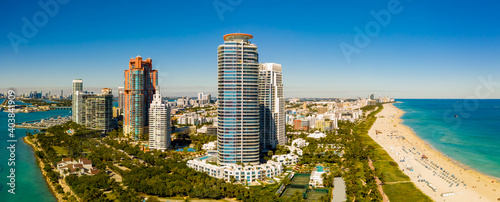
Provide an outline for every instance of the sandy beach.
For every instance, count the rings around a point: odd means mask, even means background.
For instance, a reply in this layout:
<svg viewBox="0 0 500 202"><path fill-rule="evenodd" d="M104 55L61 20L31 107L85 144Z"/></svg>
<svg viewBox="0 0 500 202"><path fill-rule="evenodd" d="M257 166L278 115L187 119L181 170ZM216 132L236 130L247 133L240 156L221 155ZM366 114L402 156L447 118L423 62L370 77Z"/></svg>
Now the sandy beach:
<svg viewBox="0 0 500 202"><path fill-rule="evenodd" d="M400 117L405 113L391 104L384 104L384 109L377 115L377 119L369 132L370 137L386 150L393 159L398 163L401 170L410 177L413 183L426 194L436 201L500 201L500 184L498 179L482 174L463 165L435 150L423 140L416 136L410 128L402 124Z"/></svg>

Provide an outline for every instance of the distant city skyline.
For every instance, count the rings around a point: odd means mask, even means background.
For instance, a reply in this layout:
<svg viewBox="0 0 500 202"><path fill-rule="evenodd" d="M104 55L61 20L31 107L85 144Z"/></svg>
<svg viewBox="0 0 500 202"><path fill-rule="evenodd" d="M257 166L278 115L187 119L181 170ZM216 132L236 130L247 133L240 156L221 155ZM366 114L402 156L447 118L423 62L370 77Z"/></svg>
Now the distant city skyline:
<svg viewBox="0 0 500 202"><path fill-rule="evenodd" d="M75 78L81 78L87 83L86 90L96 92L103 88L111 88L116 97L118 86L124 86L123 69L127 68L127 60L138 55L153 58L153 68L158 70L159 82L162 96L195 96L199 92L206 92L216 96L217 89L215 49L220 43L222 35L235 32L250 33L256 37L251 42L259 45L260 61L280 63L284 68L284 97L365 97L373 92L377 97L386 94L396 98L474 98L479 87L484 98L500 98L500 20L500 3L487 1L471 3L451 1L441 2L411 1L387 1L372 2L357 1L351 2L311 1L304 3L286 3L262 1L242 1L238 4L228 5L225 10L214 6L213 1L201 2L195 6L190 2L118 3L94 1L73 1L58 5L58 11L48 12L35 1L31 2L7 1L0 9L6 20L0 30L0 59L3 63L0 91L4 92L11 87L24 94L34 90L58 94L62 89L67 96L71 91L71 81ZM48 17L44 22L33 22L33 16L39 12L45 12ZM141 29L131 29L131 25L138 25ZM138 10L149 10L146 16ZM269 15L255 15L255 13L269 13ZM493 86L487 87L488 79Z"/></svg>
<svg viewBox="0 0 500 202"><path fill-rule="evenodd" d="M483 86L482 90L487 96L484 98L475 96L475 91L471 90L469 94L464 93L464 97L439 97L439 95L436 97L401 97L393 96L398 92L388 91L383 91L381 90L377 92L389 92L387 93L374 93L377 91L369 91L369 93L365 95L360 93L359 96L334 96L337 94L333 93L325 94L325 96L290 96L286 96L286 89L284 98L288 99L297 98L360 98L368 98L368 94L375 94L375 98L383 97L387 95L391 98L400 99L500 99L500 98L497 94L496 88L500 90L500 88L493 87L493 93L489 93L488 89L480 84L477 86ZM23 94L28 94L32 91L43 92L43 96L45 96L45 93L50 92L50 95L60 95L60 91L64 89L64 96L70 96L72 87L62 88L58 90L30 90L31 88L27 87L25 88L0 88L0 93L3 93L10 89L14 89L18 95ZM196 98L198 93L203 91L187 91L184 94L176 92L176 94L163 95L166 92L171 92L163 89L162 88L161 92L163 97L189 97ZM99 94L102 89L107 87L86 87L86 91L90 93ZM118 100L118 88L113 89L112 95ZM204 91L213 95L213 97L217 97L217 91L216 90L212 91ZM338 93L346 93L346 91L339 90ZM32 88L34 89L44 89L46 88ZM55 93L59 91L59 94ZM327 95L333 95L331 96L326 96ZM485 81L487 78L485 76Z"/></svg>

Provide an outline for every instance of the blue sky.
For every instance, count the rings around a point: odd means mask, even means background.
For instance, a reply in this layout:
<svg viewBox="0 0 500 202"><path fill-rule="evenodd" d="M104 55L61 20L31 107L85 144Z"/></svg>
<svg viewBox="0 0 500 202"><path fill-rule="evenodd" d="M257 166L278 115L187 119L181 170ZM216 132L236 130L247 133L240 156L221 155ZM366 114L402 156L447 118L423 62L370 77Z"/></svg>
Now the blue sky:
<svg viewBox="0 0 500 202"><path fill-rule="evenodd" d="M155 1L84 1L70 0L65 4L58 4L58 12L48 13L35 1L23 0L5 0L1 3L0 51L1 69L0 90L13 87L23 94L27 89L58 92L62 89L69 93L72 79L83 78L85 90L95 91L106 86L114 90L123 85L123 71L128 68L128 60L138 55L152 58L154 67L159 70L160 84L164 96L192 96L201 91L215 93L217 80L217 46L223 43L222 36L227 33L242 32L254 35L252 42L257 45L261 62L273 62L283 64L285 97L365 97L370 93L401 98L477 98L479 88L483 98L500 98L500 72L500 3L489 1L464 2L460 1L386 0L382 1L260 1L253 0ZM356 26L366 35L366 25L372 25L368 44L363 44L347 59L340 47L342 43L355 46ZM23 16L32 24L34 15L38 21L37 33L23 34ZM389 12L391 17L383 27L370 12L380 13ZM13 34L24 38L26 43L19 42L17 53L11 41ZM484 84L488 77L492 77L493 85ZM399 12L388 11L395 5ZM41 2L58 2L55 0L41 0ZM43 15L47 16L45 23Z"/></svg>

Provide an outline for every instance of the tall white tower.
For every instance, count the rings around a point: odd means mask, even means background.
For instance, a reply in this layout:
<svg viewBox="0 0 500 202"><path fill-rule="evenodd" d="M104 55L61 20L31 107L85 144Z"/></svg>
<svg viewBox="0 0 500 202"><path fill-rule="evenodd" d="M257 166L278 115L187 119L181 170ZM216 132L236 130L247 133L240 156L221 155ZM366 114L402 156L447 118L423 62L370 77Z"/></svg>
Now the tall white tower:
<svg viewBox="0 0 500 202"><path fill-rule="evenodd" d="M79 123L78 117L80 109L80 107L78 104L78 93L82 93L83 89L83 83L82 79L75 79L73 80L72 97L72 118L74 122Z"/></svg>
<svg viewBox="0 0 500 202"><path fill-rule="evenodd" d="M162 101L162 97L158 89L154 95L152 102L149 109L149 146L150 150L155 149L164 151L170 148L171 140L170 110L170 106Z"/></svg>
<svg viewBox="0 0 500 202"><path fill-rule="evenodd" d="M271 63L260 64L259 81L259 95L260 117L260 137L261 149L264 151L276 148L276 145L284 145L287 141L285 131L285 101L283 95L282 72L281 64Z"/></svg>

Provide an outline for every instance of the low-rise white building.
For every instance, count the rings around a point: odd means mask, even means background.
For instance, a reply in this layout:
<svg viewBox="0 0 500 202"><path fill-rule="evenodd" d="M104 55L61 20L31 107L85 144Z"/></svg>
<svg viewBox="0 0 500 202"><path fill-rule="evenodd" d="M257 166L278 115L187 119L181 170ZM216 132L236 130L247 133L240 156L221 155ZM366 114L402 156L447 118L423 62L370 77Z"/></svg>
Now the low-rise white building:
<svg viewBox="0 0 500 202"><path fill-rule="evenodd" d="M305 140L301 138L298 138L292 141L292 146L299 148L305 147L306 146L310 144Z"/></svg>
<svg viewBox="0 0 500 202"><path fill-rule="evenodd" d="M282 164L274 161L270 160L265 164L255 165L238 165L234 164L223 166L218 166L208 163L206 159L199 159L187 160L187 166L196 170L196 171L203 172L207 173L208 175L219 179L223 179L229 182L232 175L236 181L246 183L255 182L258 180L263 180L266 178L271 178L275 177L279 175L283 172L283 168Z"/></svg>
<svg viewBox="0 0 500 202"><path fill-rule="evenodd" d="M279 163L281 163L288 166L288 165L292 165L297 164L299 160L299 156L292 154L285 154L283 155L273 155L272 158L275 161Z"/></svg>
<svg viewBox="0 0 500 202"><path fill-rule="evenodd" d="M195 131L197 132L198 133L206 134L207 132L207 126L205 125Z"/></svg>
<svg viewBox="0 0 500 202"><path fill-rule="evenodd" d="M325 171L321 171L315 170L311 172L310 181L309 185L315 187L323 187L323 179L322 174L326 172Z"/></svg>
<svg viewBox="0 0 500 202"><path fill-rule="evenodd" d="M192 113L187 113L180 115L175 115L175 117L177 120L177 124L186 125L184 124L196 125L200 125L204 123L213 122L215 118L211 117L206 117L202 115L200 115L195 112L190 112Z"/></svg>
<svg viewBox="0 0 500 202"><path fill-rule="evenodd" d="M215 150L216 148L216 141L211 141L213 142L209 142L205 144L203 144L202 149L203 150Z"/></svg>
<svg viewBox="0 0 500 202"><path fill-rule="evenodd" d="M304 155L303 154L303 153L302 149L298 148L294 146L290 146L286 145L284 146L287 147L289 149L292 154L296 154L295 153L300 156Z"/></svg>
<svg viewBox="0 0 500 202"><path fill-rule="evenodd" d="M315 132L308 135L307 137L310 138L320 139L321 138L325 138L326 136L325 134L318 131L315 131Z"/></svg>

